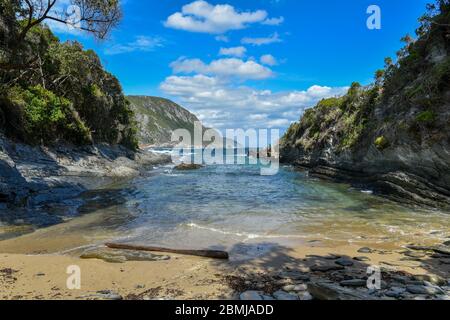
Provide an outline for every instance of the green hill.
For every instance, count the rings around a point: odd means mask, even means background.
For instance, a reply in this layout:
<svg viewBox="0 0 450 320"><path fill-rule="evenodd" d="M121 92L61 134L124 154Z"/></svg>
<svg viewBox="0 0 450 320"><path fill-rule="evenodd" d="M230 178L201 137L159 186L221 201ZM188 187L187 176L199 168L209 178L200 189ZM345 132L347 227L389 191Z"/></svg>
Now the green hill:
<svg viewBox="0 0 450 320"><path fill-rule="evenodd" d="M134 112L138 130L137 134L139 142L143 144L159 145L170 144L171 140L172 132L177 129L186 129L192 133L194 129L194 122L199 122L198 118L187 110L175 103L167 99L157 97L145 96L128 96L127 98L130 103L130 107Z"/></svg>

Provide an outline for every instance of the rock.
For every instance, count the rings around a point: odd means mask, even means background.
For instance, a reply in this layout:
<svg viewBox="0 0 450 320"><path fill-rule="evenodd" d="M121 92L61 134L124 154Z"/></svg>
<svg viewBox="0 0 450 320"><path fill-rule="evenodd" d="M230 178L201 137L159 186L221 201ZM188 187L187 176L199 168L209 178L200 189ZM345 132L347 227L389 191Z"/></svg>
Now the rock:
<svg viewBox="0 0 450 320"><path fill-rule="evenodd" d="M436 275L417 275L413 277L413 279L424 282L425 281L430 283L434 285L441 286L445 286L447 283L446 279Z"/></svg>
<svg viewBox="0 0 450 320"><path fill-rule="evenodd" d="M303 284L298 284L300 285L296 285L293 290L294 291L298 292L302 291L306 291L307 289L307 285Z"/></svg>
<svg viewBox="0 0 450 320"><path fill-rule="evenodd" d="M194 164L181 164L177 166L176 165L175 170L182 171L184 171L197 170L202 168L203 167L202 165Z"/></svg>
<svg viewBox="0 0 450 320"><path fill-rule="evenodd" d="M118 293L111 290L101 290L103 291L98 291L94 294L85 295L80 297L82 299L86 299L105 300L123 300L123 297L119 294Z"/></svg>
<svg viewBox="0 0 450 320"><path fill-rule="evenodd" d="M246 291L240 295L240 300L245 301L259 301L263 300L263 297L262 297L260 292L254 291Z"/></svg>
<svg viewBox="0 0 450 320"><path fill-rule="evenodd" d="M290 279L298 281L309 281L310 277L310 276L304 273L296 271L284 271L279 274L279 278L280 277L283 279Z"/></svg>
<svg viewBox="0 0 450 320"><path fill-rule="evenodd" d="M371 249L367 247L364 247L360 249L359 248L358 253L367 253L365 254L369 253L371 253L375 252Z"/></svg>
<svg viewBox="0 0 450 320"><path fill-rule="evenodd" d="M398 287L391 287L385 294L386 296L398 299L399 298L403 295L402 294L406 292L406 289Z"/></svg>
<svg viewBox="0 0 450 320"><path fill-rule="evenodd" d="M336 259L335 263L341 266L347 267L352 266L354 265L353 261L350 260L345 258L341 258L337 260Z"/></svg>
<svg viewBox="0 0 450 320"><path fill-rule="evenodd" d="M447 241L443 243L443 246L450 246L450 241Z"/></svg>
<svg viewBox="0 0 450 320"><path fill-rule="evenodd" d="M356 290L348 289L334 283L330 282L321 281L321 282L308 283L308 291L315 299L322 300L373 300L376 299L372 296L363 292Z"/></svg>
<svg viewBox="0 0 450 320"><path fill-rule="evenodd" d="M441 264L450 265L450 258L448 259L444 258L446 259L440 259L439 261Z"/></svg>
<svg viewBox="0 0 450 320"><path fill-rule="evenodd" d="M396 275L392 275L391 278L396 281L402 284L409 284L407 283L411 280L408 277L404 276Z"/></svg>
<svg viewBox="0 0 450 320"><path fill-rule="evenodd" d="M309 268L312 270L310 271L319 272L323 272L334 271L343 270L344 268L344 267L339 265L333 264L317 264Z"/></svg>
<svg viewBox="0 0 450 320"><path fill-rule="evenodd" d="M426 246L412 245L408 245L407 248L412 250L421 251L433 251L433 252L445 255L450 255L450 247L446 246Z"/></svg>
<svg viewBox="0 0 450 320"><path fill-rule="evenodd" d="M426 256L426 254L421 252L407 251L408 252L404 252L403 254L408 257L415 258L422 258Z"/></svg>
<svg viewBox="0 0 450 320"><path fill-rule="evenodd" d="M360 256L352 258L357 261L362 262L370 261L371 259L367 257L363 256Z"/></svg>
<svg viewBox="0 0 450 320"><path fill-rule="evenodd" d="M287 285L282 288L282 289L287 292L290 292L295 291L295 285Z"/></svg>
<svg viewBox="0 0 450 320"><path fill-rule="evenodd" d="M287 301L295 300L299 300L299 297L280 290L280 291L275 292L273 295L276 300Z"/></svg>
<svg viewBox="0 0 450 320"><path fill-rule="evenodd" d="M440 246L439 247L435 247L434 250L437 253L443 254L449 256L450 254L450 247Z"/></svg>
<svg viewBox="0 0 450 320"><path fill-rule="evenodd" d="M435 295L441 292L434 287L432 287L421 285L408 285L406 289L407 289L407 291L413 294L418 294Z"/></svg>
<svg viewBox="0 0 450 320"><path fill-rule="evenodd" d="M409 245L405 247L412 250L421 251L434 251L434 247L429 246L413 245Z"/></svg>
<svg viewBox="0 0 450 320"><path fill-rule="evenodd" d="M104 248L93 249L87 250L81 254L80 258L85 259L97 259L112 263L123 263L127 261L154 261L169 260L170 258L169 256L161 255L156 255L151 253L128 250L115 250Z"/></svg>
<svg viewBox="0 0 450 320"><path fill-rule="evenodd" d="M340 285L346 287L366 287L367 285L367 281L362 279L352 279L350 280L345 280L340 282Z"/></svg>
<svg viewBox="0 0 450 320"><path fill-rule="evenodd" d="M262 295L263 300L266 301L272 301L276 299L271 296L267 295Z"/></svg>
<svg viewBox="0 0 450 320"><path fill-rule="evenodd" d="M312 295L308 292L301 292L303 293L299 293L298 295L301 301L310 301L314 299Z"/></svg>

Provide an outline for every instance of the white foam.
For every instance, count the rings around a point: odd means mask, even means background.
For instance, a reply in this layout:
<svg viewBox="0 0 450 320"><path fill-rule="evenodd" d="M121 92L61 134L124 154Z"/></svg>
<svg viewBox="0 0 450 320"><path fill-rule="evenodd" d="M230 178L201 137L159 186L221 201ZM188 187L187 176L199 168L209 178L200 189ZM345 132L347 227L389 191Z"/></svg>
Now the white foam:
<svg viewBox="0 0 450 320"><path fill-rule="evenodd" d="M194 223L190 223L185 225L189 227L209 231L226 235L231 235L246 238L247 240L262 239L291 239L293 238L298 239L302 239L306 238L306 236L294 235L263 235L248 233L231 232L218 229L210 227L202 226L199 225Z"/></svg>

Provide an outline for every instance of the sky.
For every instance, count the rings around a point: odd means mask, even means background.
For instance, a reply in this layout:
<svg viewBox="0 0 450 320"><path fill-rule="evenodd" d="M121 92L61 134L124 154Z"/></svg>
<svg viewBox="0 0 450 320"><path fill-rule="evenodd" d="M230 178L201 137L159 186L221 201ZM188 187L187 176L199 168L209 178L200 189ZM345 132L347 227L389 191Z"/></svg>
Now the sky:
<svg viewBox="0 0 450 320"><path fill-rule="evenodd" d="M98 53L105 68L119 79L126 95L149 95L169 98L196 114L205 125L219 129L250 129L277 128L283 131L293 122L298 121L303 111L324 98L343 94L354 80L365 85L371 83L375 71L383 67L385 56L394 57L401 46L400 38L408 33L413 35L418 24L417 19L424 13L427 0L204 0L168 0L160 1L122 0L124 17L118 27L112 31L108 38L100 42L88 35L56 24L51 24L52 30L63 40L78 40L87 49L93 49ZM381 29L370 30L366 23L370 15L366 12L370 5L377 5L381 11ZM65 6L68 0L61 0L61 6Z"/></svg>

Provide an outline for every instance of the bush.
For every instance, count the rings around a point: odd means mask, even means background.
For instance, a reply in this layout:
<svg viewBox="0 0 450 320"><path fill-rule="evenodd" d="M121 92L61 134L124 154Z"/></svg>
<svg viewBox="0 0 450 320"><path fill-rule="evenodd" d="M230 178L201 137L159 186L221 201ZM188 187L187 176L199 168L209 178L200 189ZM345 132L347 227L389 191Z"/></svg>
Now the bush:
<svg viewBox="0 0 450 320"><path fill-rule="evenodd" d="M51 144L61 139L78 144L85 144L91 141L89 130L79 118L76 113L72 108L70 101L64 98L56 96L53 92L49 91L39 85L31 87L26 90L16 87L10 90L8 95L13 107L19 108L22 115L20 121L22 121L24 141L35 144L42 143Z"/></svg>
<svg viewBox="0 0 450 320"><path fill-rule="evenodd" d="M416 118L417 121L420 122L424 122L428 123L433 122L435 121L437 116L436 115L434 112L430 111L423 111L425 112L421 112Z"/></svg>
<svg viewBox="0 0 450 320"><path fill-rule="evenodd" d="M388 139L383 136L379 136L381 137L376 138L375 142L375 146L376 146L378 150L384 150L389 147L390 143L389 143Z"/></svg>

